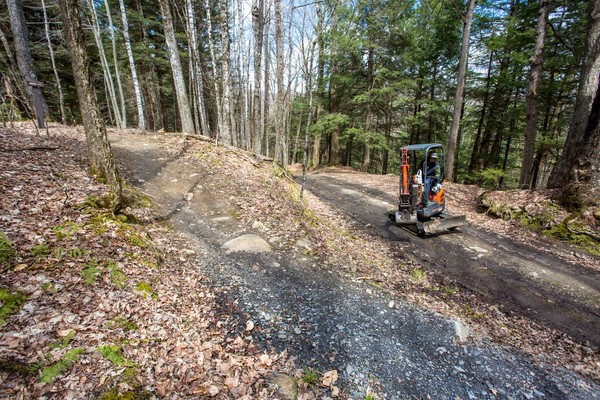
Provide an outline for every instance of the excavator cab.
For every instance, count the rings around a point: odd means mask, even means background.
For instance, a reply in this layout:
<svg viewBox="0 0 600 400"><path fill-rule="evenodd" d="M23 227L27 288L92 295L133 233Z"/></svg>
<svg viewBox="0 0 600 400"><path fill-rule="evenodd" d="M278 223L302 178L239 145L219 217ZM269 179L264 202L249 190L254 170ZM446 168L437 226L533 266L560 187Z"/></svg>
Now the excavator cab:
<svg viewBox="0 0 600 400"><path fill-rule="evenodd" d="M435 143L404 146L400 150L401 154L398 205L398 210L389 214L389 219L398 225L412 227L416 227L418 234L432 233L447 229L452 229L464 224L466 220L465 216L451 217L446 213L446 194L442 184L444 178L445 150L443 145ZM430 157L434 163L428 163Z"/></svg>

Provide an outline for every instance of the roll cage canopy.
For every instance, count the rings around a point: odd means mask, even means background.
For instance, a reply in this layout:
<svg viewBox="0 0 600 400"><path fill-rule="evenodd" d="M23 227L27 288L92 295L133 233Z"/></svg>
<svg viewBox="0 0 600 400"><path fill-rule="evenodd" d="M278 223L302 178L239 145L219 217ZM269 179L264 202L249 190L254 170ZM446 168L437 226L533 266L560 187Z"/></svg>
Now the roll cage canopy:
<svg viewBox="0 0 600 400"><path fill-rule="evenodd" d="M427 168L426 164L430 154L436 152L438 153L438 163L440 166L440 181L442 181L445 175L444 167L445 165L445 156L444 145L437 143L429 143L425 144L414 144L401 147L400 150L405 149L412 154L410 154L413 171L417 171L418 169L422 169L423 173L423 179L427 178L426 174ZM423 156L421 168L417 165L417 157L421 156Z"/></svg>

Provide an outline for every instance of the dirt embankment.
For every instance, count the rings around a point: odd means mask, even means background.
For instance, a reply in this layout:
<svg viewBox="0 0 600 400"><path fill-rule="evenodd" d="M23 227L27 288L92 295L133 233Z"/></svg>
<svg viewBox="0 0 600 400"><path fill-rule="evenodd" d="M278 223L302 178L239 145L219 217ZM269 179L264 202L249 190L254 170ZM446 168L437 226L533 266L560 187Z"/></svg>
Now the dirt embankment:
<svg viewBox="0 0 600 400"><path fill-rule="evenodd" d="M139 204L117 217L95 206L95 199L104 194L106 188L87 175L86 147L82 130L52 126L50 131L57 136L49 140L34 136L32 128L0 129L0 397L16 399L31 398L66 399L100 398L193 398L211 396L219 398L268 397L273 393L264 379L273 370L289 371L278 354L259 351L253 343L230 333L237 330L237 323L219 304L219 289L210 286L205 275L193 266L194 259L206 256L188 239L167 229L143 195ZM176 157L187 147L184 139L162 140L153 160L146 163L146 178L161 172L161 164Z"/></svg>

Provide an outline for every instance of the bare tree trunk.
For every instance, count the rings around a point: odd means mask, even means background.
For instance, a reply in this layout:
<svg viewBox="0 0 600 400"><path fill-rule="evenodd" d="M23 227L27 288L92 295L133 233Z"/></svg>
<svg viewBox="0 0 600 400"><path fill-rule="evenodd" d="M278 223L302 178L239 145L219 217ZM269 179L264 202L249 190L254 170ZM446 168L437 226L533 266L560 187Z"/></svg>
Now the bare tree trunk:
<svg viewBox="0 0 600 400"><path fill-rule="evenodd" d="M291 135L293 111L294 95L292 91L293 76L292 71L292 56L293 52L292 41L292 27L294 8L294 0L291 0L289 7L290 12L288 22L288 52L287 57L288 73L286 110L287 116L287 121L286 132L291 141ZM284 154L284 164L286 165L290 164L289 155L289 141L287 145L287 150ZM296 158L297 142L299 134L299 130L296 136L296 141L294 145L294 154L293 152L294 159Z"/></svg>
<svg viewBox="0 0 600 400"><path fill-rule="evenodd" d="M222 112L222 120L223 128L221 133L222 141L229 145L232 145L232 138L234 122L234 117L232 112L231 95L231 79L230 56L229 20L228 13L229 4L227 0L220 0L220 20L221 42L221 54L223 81Z"/></svg>
<svg viewBox="0 0 600 400"><path fill-rule="evenodd" d="M247 89L247 85L249 85L249 78L246 74L246 71L249 70L249 58L247 61L244 55L244 49L246 48L244 39L243 20L243 7L242 0L237 0L236 19L236 30L237 40L236 44L237 56L238 92L238 103L240 111L240 117L238 121L239 129L239 134L241 147L247 150L251 148L250 138L248 126L249 121L248 114Z"/></svg>
<svg viewBox="0 0 600 400"><path fill-rule="evenodd" d="M64 107L64 97L61 83L60 79L56 65L54 51L51 40L50 35L49 24L47 15L46 6L44 0L41 0L44 21L45 35L47 40L49 52L50 55L52 68L55 79L59 97L59 104L61 116L61 123L66 126L66 117Z"/></svg>
<svg viewBox="0 0 600 400"><path fill-rule="evenodd" d="M209 46L209 50L211 58L213 77L213 87L214 95L217 111L217 127L215 136L218 142L223 130L223 112L221 91L219 87L219 80L217 74L217 64L214 41L212 33L212 27L211 8L209 0L205 0L205 7L207 11L207 30Z"/></svg>
<svg viewBox="0 0 600 400"><path fill-rule="evenodd" d="M264 56L264 75L263 82L264 91L261 97L262 105L261 103L262 116L261 129L263 133L264 145L263 155L269 156L269 130L270 108L271 97L270 84L271 52L270 48L271 42L271 4L270 0L266 0L264 16L264 25L266 25L266 34L264 34L263 42L264 48L263 52Z"/></svg>
<svg viewBox="0 0 600 400"><path fill-rule="evenodd" d="M27 28L22 6L21 0L7 0L7 5L10 19L10 23L13 34L13 38L18 68L25 81L25 92L27 93L29 102L31 109L35 109L33 95L33 88L26 82L37 82L37 78L29 46L29 40ZM44 97L40 90L40 94L43 110L47 113L48 108Z"/></svg>
<svg viewBox="0 0 600 400"><path fill-rule="evenodd" d="M235 27L235 12L232 4L230 0L226 1L226 10L225 10L227 34L227 60L229 72L227 76L228 80L227 84L229 111L228 110L229 125L231 140L231 144L236 147L240 147L238 131L238 116L237 112L240 102L236 95L236 91L233 86L235 82L233 66L235 63L235 59L232 59L231 52L232 45L235 52L235 46L238 42L233 39L232 35L235 35L235 28L232 33L229 27L230 20ZM240 86L242 85L241 74L239 74L237 81Z"/></svg>
<svg viewBox="0 0 600 400"><path fill-rule="evenodd" d="M115 89L111 71L107 61L101 35L100 26L98 21L96 9L93 0L88 0L88 4L91 10L92 21L91 26L95 41L98 48L106 87L108 90L108 94L115 118L116 122L116 125L119 129L124 127L117 101Z"/></svg>
<svg viewBox="0 0 600 400"><path fill-rule="evenodd" d="M463 19L464 23L458 74L457 87L454 102L454 108L452 124L446 158L446 167L445 175L447 180L454 181L454 173L456 151L460 126L461 114L466 74L469 49L469 43L471 27L473 18L473 12L476 0L468 0L466 13Z"/></svg>
<svg viewBox="0 0 600 400"><path fill-rule="evenodd" d="M120 70L118 64L117 55L117 51L116 36L109 5L107 0L104 1L104 2L108 20L109 24L109 29L112 43L113 57L113 62L117 81L117 85L121 107L121 114L122 118L123 128L127 127L126 107L122 85L121 80Z"/></svg>
<svg viewBox="0 0 600 400"><path fill-rule="evenodd" d="M90 65L87 53L83 29L79 13L79 0L59 0L61 16L72 65L73 71L87 142L91 174L105 180L110 190L110 195L108 199L108 206L115 212L120 210L123 205L122 182L109 143L105 126L98 107L98 103L90 76Z"/></svg>
<svg viewBox="0 0 600 400"><path fill-rule="evenodd" d="M12 51L5 34L2 30L0 25L0 41L1 41L8 59L8 70L4 80L7 96L9 97L10 109L9 116L11 127L13 126L15 111L17 110L16 101L17 99L21 104L21 105L29 115L34 115L31 102L29 100L29 96L26 91L26 86L21 75L18 70L17 62L13 56ZM14 93L15 90L17 94Z"/></svg>
<svg viewBox="0 0 600 400"><path fill-rule="evenodd" d="M438 68L438 63L434 61L433 65L433 69L430 82L431 82L430 87L429 105L429 109L427 115L428 125L427 134L427 138L426 143L430 143L434 142L433 136L435 131L436 122L436 116L433 109L435 102L435 92L437 80Z"/></svg>
<svg viewBox="0 0 600 400"><path fill-rule="evenodd" d="M196 111L199 121L199 129L201 134L208 137L210 131L208 122L204 97L204 83L200 59L199 47L197 37L198 37L195 19L195 12L193 0L186 0L186 20L190 50L191 77L190 78L195 94Z"/></svg>
<svg viewBox="0 0 600 400"><path fill-rule="evenodd" d="M331 66L330 81L330 112L335 113L339 112L339 105L340 101L337 86L337 75L339 67L338 66L337 61L333 61L333 65ZM339 138L340 132L338 127L336 127L331 134L330 143L330 152L329 165L339 165ZM336 10L337 2L336 2L332 11L333 17L331 31L337 34L338 22L338 14ZM337 57L338 48L336 47L331 50L335 57Z"/></svg>
<svg viewBox="0 0 600 400"><path fill-rule="evenodd" d="M284 162L284 153L287 153L286 137L285 132L284 97L284 88L283 79L284 75L283 50L283 25L281 13L281 0L274 0L275 12L275 33L276 55L276 80L277 84L276 113L276 135L275 160L283 164Z"/></svg>
<svg viewBox="0 0 600 400"><path fill-rule="evenodd" d="M163 25L165 36L165 40L167 45L175 88L176 96L181 120L182 130L184 134L194 134L195 130L185 83L174 30L172 17L168 0L160 0L160 6L163 19Z"/></svg>
<svg viewBox="0 0 600 400"><path fill-rule="evenodd" d="M318 50L317 51L317 70L316 93L316 122L320 119L323 113L324 89L324 37L323 27L324 25L324 11L322 3L316 4L317 20L316 30ZM315 133L313 141L312 162L313 169L320 165L320 157L321 133ZM330 164L334 165L330 156ZM335 91L334 87L331 91Z"/></svg>
<svg viewBox="0 0 600 400"><path fill-rule="evenodd" d="M309 150L310 128L312 121L313 107L312 84L312 74L314 53L315 45L315 41L313 41L308 57L308 62L306 68L306 95L308 99L307 120L305 132L305 142L303 160L302 166L303 176L300 197L302 200L306 180L306 176L308 157Z"/></svg>
<svg viewBox="0 0 600 400"><path fill-rule="evenodd" d="M263 0L253 0L252 17L253 25L254 47L254 94L252 119L253 123L252 125L254 140L254 151L257 156L261 154L261 127L260 123L261 119L261 73L264 20L263 8L264 8Z"/></svg>
<svg viewBox="0 0 600 400"><path fill-rule="evenodd" d="M526 99L526 118L525 139L522 164L520 174L519 187L523 189L529 189L532 185L532 177L534 156L538 122L537 101L542 69L544 45L546 33L546 29L549 10L549 4L548 0L540 0L540 5L536 31L537 33L533 55L530 61L530 65L528 91Z"/></svg>
<svg viewBox="0 0 600 400"><path fill-rule="evenodd" d="M600 198L597 193L600 193L600 150L600 101L600 86L598 86L592 102L592 105L586 125L582 126L584 129L582 136L584 146L579 151L576 158L571 166L570 173L563 178L563 189L557 197L560 202L572 208L581 209L588 207L596 207L600 206ZM597 46L594 54L596 57L600 56Z"/></svg>
<svg viewBox="0 0 600 400"><path fill-rule="evenodd" d="M373 88L373 72L374 52L373 48L368 48L367 73L367 86L368 96L367 103L368 101L365 122L365 133L366 137L364 146L362 169L363 172L368 172L370 166L371 160L371 148L370 141L372 125L372 120L371 91Z"/></svg>
<svg viewBox="0 0 600 400"><path fill-rule="evenodd" d="M138 119L138 127L143 130L146 129L144 110L142 95L133 53L130 39L128 21L125 6L123 0L119 0L119 4L121 13L121 18L123 26L123 32L128 58L136 100Z"/></svg>
<svg viewBox="0 0 600 400"><path fill-rule="evenodd" d="M600 130L599 122L600 116L600 87L599 83L600 71L600 1L595 0L589 2L589 13L588 28L585 51L582 64L578 92L572 121L563 151L549 178L548 187L555 188L563 187L560 201L566 204L577 207L585 207L589 205L600 205L599 189L600 185Z"/></svg>

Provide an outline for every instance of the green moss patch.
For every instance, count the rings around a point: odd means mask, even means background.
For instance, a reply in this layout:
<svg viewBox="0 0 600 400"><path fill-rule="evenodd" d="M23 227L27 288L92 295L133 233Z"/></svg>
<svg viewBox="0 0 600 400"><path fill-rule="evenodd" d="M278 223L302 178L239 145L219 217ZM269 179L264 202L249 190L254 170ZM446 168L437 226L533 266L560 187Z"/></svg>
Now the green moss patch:
<svg viewBox="0 0 600 400"><path fill-rule="evenodd" d="M144 297L150 297L154 300L158 300L158 295L154 290L151 285L145 282L140 282L136 287L136 289L144 294Z"/></svg>
<svg viewBox="0 0 600 400"><path fill-rule="evenodd" d="M122 350L120 346L116 345L107 345L98 348L97 350L102 354L102 356L116 366L132 367L136 364L131 361L124 358L122 354Z"/></svg>
<svg viewBox="0 0 600 400"><path fill-rule="evenodd" d="M541 234L571 243L595 255L600 255L600 244L597 231L580 212L572 213L563 208L542 193L536 192L514 191L510 192L486 192L480 198L482 210L492 216L506 220L517 220L530 229Z"/></svg>
<svg viewBox="0 0 600 400"><path fill-rule="evenodd" d="M67 347L76 334L76 331L71 329L68 333L63 339L53 343L48 346L52 349L63 349Z"/></svg>
<svg viewBox="0 0 600 400"><path fill-rule="evenodd" d="M595 239L584 225L576 223L572 224L566 222L554 226L548 229L543 232L545 235L557 238L574 244L581 248L586 250L593 254L600 256L600 241Z"/></svg>
<svg viewBox="0 0 600 400"><path fill-rule="evenodd" d="M52 383L57 377L63 374L69 370L79 359L79 355L84 353L84 350L80 348L76 348L69 351L63 356L61 360L50 366L46 367L42 370L42 374L40 380L42 382L48 383Z"/></svg>
<svg viewBox="0 0 600 400"><path fill-rule="evenodd" d="M24 303L26 299L26 295L20 292L12 293L6 289L0 288L0 326L4 326L8 323L7 318L12 314L20 310Z"/></svg>
<svg viewBox="0 0 600 400"><path fill-rule="evenodd" d="M14 258L15 254L14 250L12 248L12 243L7 236L2 232L0 232L0 265L7 263Z"/></svg>
<svg viewBox="0 0 600 400"><path fill-rule="evenodd" d="M109 321L108 326L112 329L122 329L128 331L134 331L138 329L138 325L131 321L125 317L119 316Z"/></svg>
<svg viewBox="0 0 600 400"><path fill-rule="evenodd" d="M112 283L118 288L123 288L127 281L127 277L125 273L119 268L117 266L115 262L110 260L107 265L111 280Z"/></svg>
<svg viewBox="0 0 600 400"><path fill-rule="evenodd" d="M56 226L52 228L52 229L56 236L59 241L66 238L71 238L83 229L82 225L69 221L62 225Z"/></svg>

